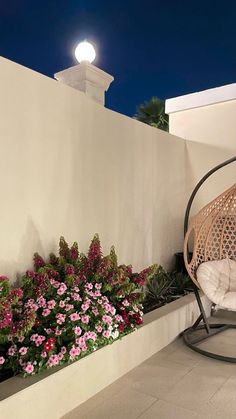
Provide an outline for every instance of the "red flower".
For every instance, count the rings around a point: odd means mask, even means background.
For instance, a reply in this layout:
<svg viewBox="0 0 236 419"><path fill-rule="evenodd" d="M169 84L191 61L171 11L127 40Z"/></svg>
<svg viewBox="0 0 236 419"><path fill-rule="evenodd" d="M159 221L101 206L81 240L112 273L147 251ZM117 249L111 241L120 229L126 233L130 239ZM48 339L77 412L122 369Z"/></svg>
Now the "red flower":
<svg viewBox="0 0 236 419"><path fill-rule="evenodd" d="M120 323L118 328L120 333L122 333L124 330L124 324L122 323Z"/></svg>
<svg viewBox="0 0 236 419"><path fill-rule="evenodd" d="M55 344L54 346L55 341L55 338L51 337L53 338L50 338L45 342L43 346L45 351L48 352L50 352L53 348L54 350Z"/></svg>

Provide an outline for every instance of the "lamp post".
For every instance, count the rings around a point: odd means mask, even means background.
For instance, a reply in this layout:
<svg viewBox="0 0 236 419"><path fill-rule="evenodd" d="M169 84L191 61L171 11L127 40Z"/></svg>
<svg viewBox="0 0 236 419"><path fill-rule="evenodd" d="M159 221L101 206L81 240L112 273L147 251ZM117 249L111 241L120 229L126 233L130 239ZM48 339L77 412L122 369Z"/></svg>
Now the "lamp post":
<svg viewBox="0 0 236 419"><path fill-rule="evenodd" d="M74 88L83 92L88 96L103 106L105 103L105 93L108 89L111 83L115 78L92 64L96 56L96 52L94 47L90 42L84 41L77 45L75 52L75 56L79 64L59 72L54 75L55 79L62 83L66 84Z"/></svg>

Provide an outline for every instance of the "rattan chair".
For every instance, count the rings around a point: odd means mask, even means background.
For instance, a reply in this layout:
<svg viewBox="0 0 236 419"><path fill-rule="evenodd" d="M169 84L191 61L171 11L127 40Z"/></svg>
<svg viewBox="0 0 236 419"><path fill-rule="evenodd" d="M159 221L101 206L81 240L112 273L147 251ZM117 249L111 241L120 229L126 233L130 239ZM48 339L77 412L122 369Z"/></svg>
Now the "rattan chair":
<svg viewBox="0 0 236 419"><path fill-rule="evenodd" d="M192 349L206 356L220 360L236 363L236 357L230 357L215 353L206 351L199 347L200 342L213 336L230 328L236 328L236 324L210 324L207 317L199 295L199 290L201 287L198 281L197 272L198 268L205 262L214 261L219 261L226 258L230 260L236 260L236 184L235 184L203 208L193 217L189 226L188 225L191 207L196 194L203 183L215 172L236 160L236 156L215 167L200 180L194 190L189 200L186 210L184 228L185 233L184 250L184 259L186 268L190 277L194 283L194 290L200 311L200 315L192 327L185 330L183 334L185 343ZM190 257L189 248L189 242L191 237L192 239L192 257ZM221 308L230 309L226 306ZM236 291L235 293L235 304L236 302Z"/></svg>

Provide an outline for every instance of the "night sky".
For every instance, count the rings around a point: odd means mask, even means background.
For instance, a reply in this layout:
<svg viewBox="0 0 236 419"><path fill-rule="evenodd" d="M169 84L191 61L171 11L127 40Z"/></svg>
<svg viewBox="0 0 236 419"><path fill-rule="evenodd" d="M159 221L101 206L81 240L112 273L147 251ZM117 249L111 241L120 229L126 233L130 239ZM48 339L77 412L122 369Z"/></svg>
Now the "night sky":
<svg viewBox="0 0 236 419"><path fill-rule="evenodd" d="M85 39L94 43L97 50L97 58L94 64L113 75L115 79L107 93L106 107L131 116L135 113L137 105L153 96L157 96L163 99L222 85L236 82L236 1L150 0L145 1L135 0L116 1L110 0L0 0L0 55L51 77L56 72L76 64L74 57L74 49L77 43Z"/></svg>

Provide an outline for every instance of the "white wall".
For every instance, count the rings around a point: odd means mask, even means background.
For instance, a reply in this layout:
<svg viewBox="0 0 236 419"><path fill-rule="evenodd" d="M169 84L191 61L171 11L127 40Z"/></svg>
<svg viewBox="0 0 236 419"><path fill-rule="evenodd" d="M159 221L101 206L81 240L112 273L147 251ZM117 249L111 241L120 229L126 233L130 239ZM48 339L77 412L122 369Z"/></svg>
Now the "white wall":
<svg viewBox="0 0 236 419"><path fill-rule="evenodd" d="M186 110L172 113L169 115L170 123L170 133L174 134L189 140L229 150L235 153L236 147L236 100L233 100L225 102Z"/></svg>
<svg viewBox="0 0 236 419"><path fill-rule="evenodd" d="M169 115L170 131L172 134L180 136L186 140L186 191L188 199L193 189L199 180L212 168L222 162L236 155L236 83L189 94L166 100L166 111ZM195 199L192 214L216 197L226 189L236 182L236 178L235 174L236 162L212 175L204 184L199 191Z"/></svg>
<svg viewBox="0 0 236 419"><path fill-rule="evenodd" d="M132 263L136 269L142 268L155 261L169 267L173 259L173 253L182 249L182 223L185 194L185 144L183 140L124 116L106 109L87 98L84 94L0 57L0 180L1 202L0 235L0 273L12 275L22 271L30 266L33 252L38 251L44 254L56 249L59 236L64 235L69 241L78 240L80 249L86 251L92 236L95 232L99 232L106 253L112 244L116 246L120 262Z"/></svg>

